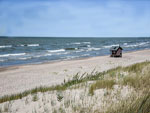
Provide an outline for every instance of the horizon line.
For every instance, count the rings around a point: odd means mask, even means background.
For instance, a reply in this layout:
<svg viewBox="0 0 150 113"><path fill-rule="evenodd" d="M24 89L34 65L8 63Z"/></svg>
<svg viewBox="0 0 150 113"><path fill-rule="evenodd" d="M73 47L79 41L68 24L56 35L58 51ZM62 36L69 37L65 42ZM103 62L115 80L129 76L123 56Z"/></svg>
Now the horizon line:
<svg viewBox="0 0 150 113"><path fill-rule="evenodd" d="M17 37L24 38L43 38L41 37L46 38L150 38L150 36L119 36L121 37L117 36L108 37L110 36L106 37L108 36L101 37L103 36L97 37L99 36L94 37L96 36L91 37L87 36L89 37L83 36L79 37L81 36L73 37L75 36L0 36L0 38L5 38L3 37L8 38L19 38Z"/></svg>

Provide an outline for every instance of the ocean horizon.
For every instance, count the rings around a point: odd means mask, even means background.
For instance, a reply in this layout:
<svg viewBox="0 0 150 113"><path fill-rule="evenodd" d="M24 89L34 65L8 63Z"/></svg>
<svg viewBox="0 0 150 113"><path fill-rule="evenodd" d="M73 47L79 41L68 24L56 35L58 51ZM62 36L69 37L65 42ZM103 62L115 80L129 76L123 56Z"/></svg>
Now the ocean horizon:
<svg viewBox="0 0 150 113"><path fill-rule="evenodd" d="M126 38L120 37L99 37L101 38L95 37L66 37L9 37L1 36L0 39L0 67L10 66L15 65L28 64L41 63L51 61L63 60L67 60L81 58L85 58L98 56L109 55L110 53L110 48L114 46L119 46L119 45L123 48L123 52L141 50L150 48L150 38L146 37L131 37L133 38L125 37Z"/></svg>

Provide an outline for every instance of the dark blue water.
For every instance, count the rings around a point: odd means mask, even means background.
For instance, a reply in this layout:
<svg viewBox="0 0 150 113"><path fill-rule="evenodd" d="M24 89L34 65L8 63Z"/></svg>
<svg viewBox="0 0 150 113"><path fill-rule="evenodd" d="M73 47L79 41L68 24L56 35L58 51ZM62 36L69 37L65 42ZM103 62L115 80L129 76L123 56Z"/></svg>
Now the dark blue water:
<svg viewBox="0 0 150 113"><path fill-rule="evenodd" d="M59 38L31 37L12 37L14 38L1 37L0 40L0 66L5 66L22 64L33 63L37 63L50 61L59 60L65 60L79 58L89 57L105 55L110 54L110 53L109 49L113 46L121 45L120 46L124 48L123 52L129 51L140 50L148 48L150 48L150 38L91 38Z"/></svg>

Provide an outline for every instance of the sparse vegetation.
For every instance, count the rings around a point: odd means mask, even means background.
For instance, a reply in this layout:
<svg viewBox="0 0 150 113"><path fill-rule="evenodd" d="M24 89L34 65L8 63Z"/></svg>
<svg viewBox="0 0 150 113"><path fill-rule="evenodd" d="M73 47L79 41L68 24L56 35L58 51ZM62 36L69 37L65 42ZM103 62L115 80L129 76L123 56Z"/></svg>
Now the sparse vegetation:
<svg viewBox="0 0 150 113"><path fill-rule="evenodd" d="M4 106L4 112L8 112L10 107L9 103L6 103Z"/></svg>
<svg viewBox="0 0 150 113"><path fill-rule="evenodd" d="M61 94L60 91L57 95L57 100L60 102L63 98L62 92Z"/></svg>
<svg viewBox="0 0 150 113"><path fill-rule="evenodd" d="M2 108L0 108L0 113L2 113Z"/></svg>
<svg viewBox="0 0 150 113"><path fill-rule="evenodd" d="M149 66L149 62L147 60L146 62L138 63L135 64L124 68L125 71L138 73L141 72L142 72L143 68L147 66L148 64Z"/></svg>
<svg viewBox="0 0 150 113"><path fill-rule="evenodd" d="M67 72L69 70L65 69L64 68L64 72Z"/></svg>
<svg viewBox="0 0 150 113"><path fill-rule="evenodd" d="M26 96L31 95L31 99L35 102L40 100L37 94L39 92L43 93L43 96L41 100L43 104L39 106L44 106L48 103L49 103L52 108L51 112L58 113L56 112L68 113L68 109L73 111L71 112L78 112L83 113L81 112L93 113L91 112L100 113L150 113L150 73L150 62L146 61L147 62L139 63L125 67L119 67L103 72L98 72L94 70L89 74L85 73L81 75L78 72L77 74L73 76L73 78L67 81L66 79L64 83L63 83L59 85L48 87L40 87L30 90L24 92L19 94L11 95L4 96L0 98L0 103L2 103L6 102L3 107L3 110L1 107L0 112L6 111L7 113L10 107L11 106L6 106L7 101L13 101L11 100L21 99ZM44 92L52 92L48 94L53 96L50 101L46 99ZM70 94L72 90L77 92L75 93L78 93L72 96ZM102 89L103 90L100 90L105 92L101 94L97 93L95 93L99 91L98 89ZM46 109L46 107L45 106L44 110L46 112L51 109ZM28 97L25 100L26 103L30 102L27 99ZM98 105L100 104L97 102L103 102L103 104ZM124 88L126 92L121 92L123 91ZM81 92L79 94L79 90L80 88ZM66 97L65 94L69 94Z"/></svg>
<svg viewBox="0 0 150 113"><path fill-rule="evenodd" d="M110 89L114 86L112 85L115 85L115 81L113 80L99 80L97 81L91 85L90 90L89 88L89 93L93 95L94 94L94 90L102 88L103 90L105 88Z"/></svg>
<svg viewBox="0 0 150 113"><path fill-rule="evenodd" d="M111 106L106 113L150 113L150 92L146 94L144 94L140 97L136 98L138 97L133 97L136 95L131 95L133 96L127 99L128 100L120 101L119 105L118 103L117 106Z"/></svg>
<svg viewBox="0 0 150 113"><path fill-rule="evenodd" d="M38 99L38 98L37 94L34 94L32 98L33 101L37 101Z"/></svg>

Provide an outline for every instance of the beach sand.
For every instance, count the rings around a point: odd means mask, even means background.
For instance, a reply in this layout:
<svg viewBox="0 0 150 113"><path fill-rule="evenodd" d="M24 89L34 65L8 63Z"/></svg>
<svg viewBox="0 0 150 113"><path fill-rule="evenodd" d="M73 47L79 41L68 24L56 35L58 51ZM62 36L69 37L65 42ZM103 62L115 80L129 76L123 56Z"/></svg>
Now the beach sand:
<svg viewBox="0 0 150 113"><path fill-rule="evenodd" d="M139 51L124 53L122 58L112 58L109 56L101 56L89 58L74 60L66 61L62 61L50 63L35 64L31 64L18 66L14 66L2 68L0 68L0 96L13 94L25 91L36 87L43 86L49 86L59 84L61 83L66 79L70 78L77 73L82 74L86 72L87 73L91 73L95 68L95 71L101 72L119 66L125 66L140 62L146 61L146 60L150 61L150 50L146 49L148 50L143 50Z"/></svg>

